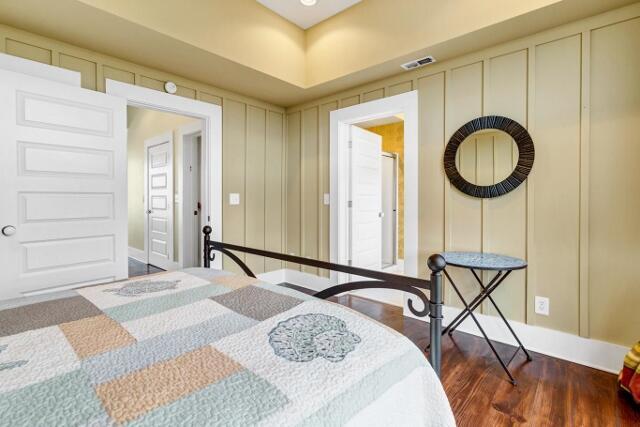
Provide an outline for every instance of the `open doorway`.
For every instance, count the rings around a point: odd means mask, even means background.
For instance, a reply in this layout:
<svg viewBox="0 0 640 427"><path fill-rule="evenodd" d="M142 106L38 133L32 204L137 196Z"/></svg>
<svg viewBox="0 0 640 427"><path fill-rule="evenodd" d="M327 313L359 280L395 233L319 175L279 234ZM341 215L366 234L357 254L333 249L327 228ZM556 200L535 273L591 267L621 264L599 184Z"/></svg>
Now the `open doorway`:
<svg viewBox="0 0 640 427"><path fill-rule="evenodd" d="M381 270L400 274L403 273L404 237L404 114L396 114L390 116L358 123L352 125L374 135L375 138L380 140L379 147L375 152L371 162L381 163L373 166L380 169L379 185L373 182L375 178L365 173L359 175L359 180L365 185L365 189L374 190L379 193L380 205L378 218L374 218L376 227L379 227L380 265ZM354 190L361 193L363 188L352 183L352 199ZM363 141L358 138L352 138L352 144ZM352 154L351 162L353 167L356 160ZM361 153L357 148L351 153ZM353 227L353 217L356 212L351 212ZM352 243L351 251L355 250ZM379 199L376 194L375 200Z"/></svg>
<svg viewBox="0 0 640 427"><path fill-rule="evenodd" d="M331 153L331 185L330 206L331 216L330 255L331 261L360 267L413 276L417 276L418 192L418 118L417 92L414 91L333 111L331 115L330 149ZM390 290L367 290L361 292L364 296L402 306L403 298L402 292ZM339 283L350 279L336 275L331 278Z"/></svg>
<svg viewBox="0 0 640 427"><path fill-rule="evenodd" d="M141 107L127 106L128 209L129 277L199 265L197 252L202 213L201 169L202 147L201 141L202 119Z"/></svg>
<svg viewBox="0 0 640 427"><path fill-rule="evenodd" d="M192 229L194 240L201 240L200 227L208 224L212 229L211 240L221 240L223 223L222 216L222 110L220 106L107 79L105 85L106 93L125 99L128 107L138 108L150 117L161 117L157 114L170 114L159 121L168 127L148 134L141 140L149 139L165 134L171 133L173 148L167 155L167 161L171 153L173 180L167 179L167 186L173 184L172 192L166 189L167 198L165 211L174 217L171 223L175 232L162 231L168 240L173 236L173 243L165 242L166 250L161 252L165 259L167 269L181 268L200 265L201 252L199 253L195 242L183 244L185 236L190 237ZM145 194L139 194L133 202L138 203L137 213L142 203L142 249L147 242L147 248L140 251L129 249L129 253L140 259L146 268L148 263L149 236L144 237L144 232L148 230L149 224L144 225L145 217L149 223ZM151 172L144 173L144 160L148 154L140 154L143 159L142 177L147 176L148 183L142 185L142 191L148 191ZM184 203L184 197L194 191L200 194L200 200L193 200L189 203ZM211 268L222 269L222 257L217 257L211 263ZM185 249L193 251L193 262L184 253ZM185 163L187 159L196 159L195 163ZM164 206L161 201L157 201L156 206ZM191 175L191 179L183 179L185 170L187 178ZM127 230L132 225L127 221ZM129 211L134 209L130 202ZM156 185L163 182L156 180ZM187 187L191 184L191 190Z"/></svg>

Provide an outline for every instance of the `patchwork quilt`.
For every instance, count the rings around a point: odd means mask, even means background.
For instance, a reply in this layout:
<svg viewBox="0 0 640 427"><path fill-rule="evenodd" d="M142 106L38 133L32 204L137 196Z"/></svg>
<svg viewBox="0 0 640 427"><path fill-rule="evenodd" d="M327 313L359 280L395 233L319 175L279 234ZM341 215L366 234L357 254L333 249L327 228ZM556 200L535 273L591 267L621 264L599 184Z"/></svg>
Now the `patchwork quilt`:
<svg viewBox="0 0 640 427"><path fill-rule="evenodd" d="M247 426L419 425L440 426L454 425L454 419L440 383L423 354L404 336L350 309L277 285L262 283L255 279L210 269L190 269L25 299L0 302L0 426L127 425L156 426L196 425Z"/></svg>

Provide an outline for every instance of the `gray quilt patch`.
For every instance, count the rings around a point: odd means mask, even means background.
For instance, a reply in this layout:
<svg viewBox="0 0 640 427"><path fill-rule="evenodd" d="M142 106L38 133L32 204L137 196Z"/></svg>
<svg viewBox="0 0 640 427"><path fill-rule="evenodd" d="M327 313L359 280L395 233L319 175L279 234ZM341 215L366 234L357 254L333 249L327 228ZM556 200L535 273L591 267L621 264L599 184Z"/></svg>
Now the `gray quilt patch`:
<svg viewBox="0 0 640 427"><path fill-rule="evenodd" d="M290 361L299 362L310 362L318 356L335 363L342 361L361 341L360 337L348 330L344 321L333 316L316 313L311 313L296 316L280 322L269 332L269 343L273 349L275 354Z"/></svg>
<svg viewBox="0 0 640 427"><path fill-rule="evenodd" d="M115 293L120 296L137 296L144 294L159 292L167 290L172 290L176 288L180 280L144 280L136 282L128 283L121 287L116 289L108 289L103 291Z"/></svg>

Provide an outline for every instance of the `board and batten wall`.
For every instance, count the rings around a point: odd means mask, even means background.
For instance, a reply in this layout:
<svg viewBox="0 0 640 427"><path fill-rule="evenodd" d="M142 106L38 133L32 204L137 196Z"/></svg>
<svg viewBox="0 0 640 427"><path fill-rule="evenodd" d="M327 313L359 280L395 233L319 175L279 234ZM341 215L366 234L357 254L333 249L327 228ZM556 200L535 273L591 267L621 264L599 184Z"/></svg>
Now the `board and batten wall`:
<svg viewBox="0 0 640 427"><path fill-rule="evenodd" d="M322 194L329 192L329 111L411 90L419 91L419 195L419 269L422 276L427 275L426 257L442 250L467 250L503 253L528 259L529 269L513 273L494 295L510 319L623 345L635 343L640 325L637 313L640 296L640 275L637 268L640 244L640 116L640 3L635 4L455 59L439 63L287 109L286 172L286 251L304 256L329 259L329 207L322 204ZM452 133L471 118L492 114L506 115L527 127L535 142L536 160L532 174L523 186L500 198L481 200L465 196L448 183L441 163L445 145ZM550 297L550 316L534 314L535 295ZM468 272L455 272L468 297L478 291ZM458 305L454 292L446 292L446 304ZM493 312L485 305L484 313Z"/></svg>
<svg viewBox="0 0 640 427"><path fill-rule="evenodd" d="M284 108L255 99L116 58L0 24L0 52L5 53L80 72L82 87L104 92L106 78L162 91L165 82L170 80L176 83L178 88L177 95L223 106L223 237L224 241L277 251L283 250L284 230L283 226L284 178L283 172L285 135ZM247 257L247 261L255 272L268 271L281 268L281 262ZM242 204L231 206L228 202L228 193L240 193ZM238 271L233 263L225 262L225 268Z"/></svg>

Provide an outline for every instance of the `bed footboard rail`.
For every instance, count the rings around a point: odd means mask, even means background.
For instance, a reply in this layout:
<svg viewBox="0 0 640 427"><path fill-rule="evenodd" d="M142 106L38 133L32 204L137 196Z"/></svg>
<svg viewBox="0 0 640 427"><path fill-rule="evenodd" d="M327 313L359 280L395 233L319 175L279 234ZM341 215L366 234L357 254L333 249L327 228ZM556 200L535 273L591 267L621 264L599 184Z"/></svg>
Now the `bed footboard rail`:
<svg viewBox="0 0 640 427"><path fill-rule="evenodd" d="M373 288L382 288L400 290L411 294L407 304L409 310L417 317L429 317L430 325L430 347L429 360L436 373L440 376L441 365L442 297L442 271L446 264L443 257L437 254L430 257L428 263L431 273L430 280L399 275L302 257L274 252L210 240L212 229L208 225L203 228L204 238L203 254L205 268L210 268L212 262L215 258L214 252L219 252L227 256L237 264L249 277L257 277L246 264L236 255L231 251L236 251L322 269L359 276L357 281L335 285L314 294L318 298L325 299L346 292L357 290ZM415 308L413 296L421 301L422 308ZM423 291L430 291L428 295Z"/></svg>

